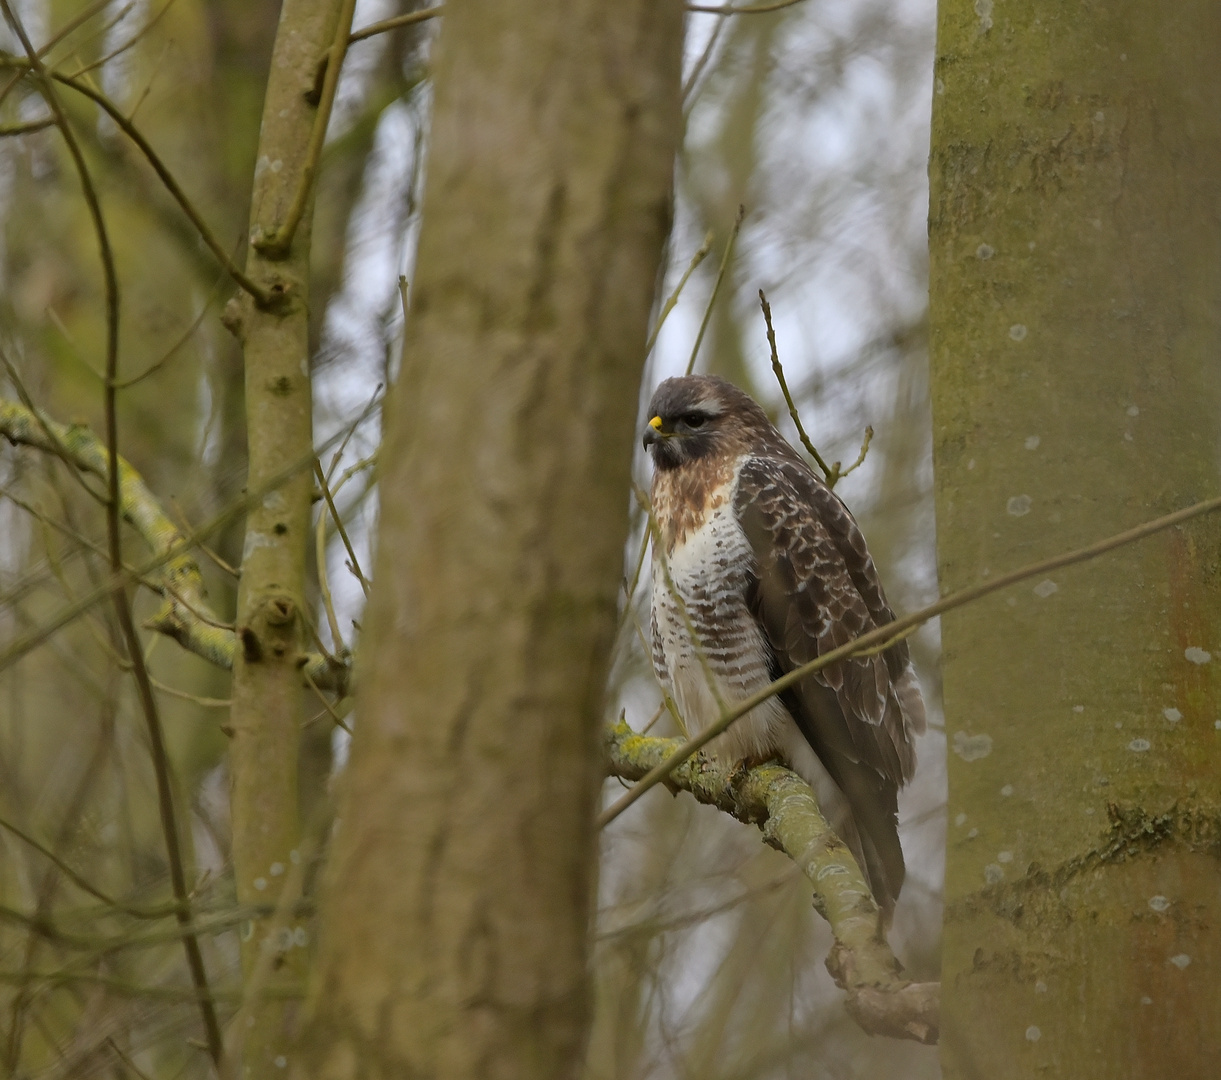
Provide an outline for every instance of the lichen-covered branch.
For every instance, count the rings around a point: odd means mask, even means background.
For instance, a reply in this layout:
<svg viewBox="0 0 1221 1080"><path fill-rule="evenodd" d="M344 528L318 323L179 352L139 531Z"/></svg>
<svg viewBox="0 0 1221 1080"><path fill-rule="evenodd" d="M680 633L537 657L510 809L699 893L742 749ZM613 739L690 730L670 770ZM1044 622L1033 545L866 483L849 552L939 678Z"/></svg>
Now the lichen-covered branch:
<svg viewBox="0 0 1221 1080"><path fill-rule="evenodd" d="M775 763L747 769L720 761L701 753L672 770L670 784L762 831L765 842L789 855L812 884L814 906L830 923L836 941L826 964L837 984L846 992L848 1011L866 1032L933 1044L938 1040L940 984L911 982L903 977L903 969L885 941L879 910L852 855L825 822L810 786L793 772ZM609 774L628 780L638 780L668 757L682 741L639 735L621 719L605 733Z"/></svg>
<svg viewBox="0 0 1221 1080"><path fill-rule="evenodd" d="M228 671L232 669L236 643L235 636L211 610L198 562L187 553L169 554L184 547L185 537L144 482L139 472L120 456L119 461L119 495L122 515L149 547L154 556L167 556L155 580L146 582L163 596L163 606L144 623L145 627L173 638L185 649ZM104 480L108 478L107 447L87 425L58 423L40 410L0 398L0 435L12 443L56 454L70 466ZM349 687L349 667L319 653L308 653L302 659L303 673L320 688L346 695Z"/></svg>

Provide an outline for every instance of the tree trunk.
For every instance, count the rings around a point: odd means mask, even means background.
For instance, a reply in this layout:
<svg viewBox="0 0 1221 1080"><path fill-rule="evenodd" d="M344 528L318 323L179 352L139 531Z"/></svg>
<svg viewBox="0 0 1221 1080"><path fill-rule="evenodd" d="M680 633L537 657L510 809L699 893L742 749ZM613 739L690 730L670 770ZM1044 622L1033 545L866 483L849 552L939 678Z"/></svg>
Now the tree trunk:
<svg viewBox="0 0 1221 1080"><path fill-rule="evenodd" d="M646 325L670 211L672 171L680 124L679 91L683 11L677 0L519 0L497 3L449 2L435 57L436 95L413 308L380 462L382 515L373 596L365 623L356 728L321 910L320 945L297 1076L563 1078L577 1074L588 1015L586 960L595 846L591 823L600 775L598 727L627 524L629 467Z"/></svg>
<svg viewBox="0 0 1221 1080"><path fill-rule="evenodd" d="M302 677L298 660L308 645L305 585L313 480L312 404L308 312L312 191L288 250L268 253L259 242L281 229L307 169L308 146L318 113L316 87L319 64L334 40L343 0L284 0L264 103L250 215L252 240L247 253L247 272L263 289L284 297L278 305L260 308L246 294L230 302L225 317L243 345L249 457L246 489L256 497L247 514L236 622L238 644L233 668L230 749L232 848L237 899L242 904L275 904L284 890L299 890L298 747L303 716ZM242 929L245 1008L231 1036L240 1051L243 1078L265 1076L286 1065L292 1010L274 992L304 977L306 955L298 926L260 917Z"/></svg>
<svg viewBox="0 0 1221 1080"><path fill-rule="evenodd" d="M1207 0L1074 6L942 0L939 21L931 166L931 327L939 559L942 592L1120 530L1217 492L1221 399L1221 231L1216 184L1221 172L1221 85L1215 74L1221 7ZM1210 518L950 614L942 622L950 790L944 957L943 1063L946 1077L1203 1077L1221 1060L1221 893L1218 889L1221 626L1221 521Z"/></svg>

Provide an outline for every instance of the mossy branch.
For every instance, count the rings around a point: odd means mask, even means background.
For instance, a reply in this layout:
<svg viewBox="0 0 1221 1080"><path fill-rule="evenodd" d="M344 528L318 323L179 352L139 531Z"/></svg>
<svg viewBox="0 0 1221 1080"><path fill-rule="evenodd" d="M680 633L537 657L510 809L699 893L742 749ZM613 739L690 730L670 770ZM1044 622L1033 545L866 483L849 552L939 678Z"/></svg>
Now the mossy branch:
<svg viewBox="0 0 1221 1080"><path fill-rule="evenodd" d="M118 457L119 499L123 518L136 530L155 556L168 556L158 573L158 579L147 583L163 597L164 604L143 626L173 638L187 650L226 670L232 669L236 644L235 634L212 611L206 599L206 590L198 562L187 553L170 554L184 546L184 536L136 471L124 458ZM108 480L108 449L86 425L58 423L41 411L0 398L0 434L11 443L53 453L80 471ZM303 674L320 688L346 694L349 681L349 667L317 652L302 656Z"/></svg>
<svg viewBox="0 0 1221 1080"><path fill-rule="evenodd" d="M828 970L847 996L846 1005L857 1023L869 1033L936 1043L939 1029L939 983L911 983L885 941L881 913L851 853L829 827L808 784L790 769L771 763L747 769L699 753L670 772L670 784L744 822L759 826L767 843L791 857L812 884L814 906L830 924L836 942L827 960ZM605 733L609 774L637 781L672 755L682 740L639 735L621 719Z"/></svg>

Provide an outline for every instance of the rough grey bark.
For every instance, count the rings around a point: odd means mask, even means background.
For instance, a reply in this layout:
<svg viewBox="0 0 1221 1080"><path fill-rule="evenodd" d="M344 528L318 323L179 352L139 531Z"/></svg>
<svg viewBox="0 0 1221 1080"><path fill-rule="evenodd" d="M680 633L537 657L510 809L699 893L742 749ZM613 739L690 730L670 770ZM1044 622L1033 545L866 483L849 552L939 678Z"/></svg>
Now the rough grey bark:
<svg viewBox="0 0 1221 1080"><path fill-rule="evenodd" d="M1216 494L1221 382L1221 220L1217 214L1217 178L1221 173L1221 85L1215 77L1215 42L1221 39L1221 8L1206 0L1175 5L996 5L947 0L940 9L931 172L931 320L939 559L943 592ZM946 1077L1156 1078L1210 1075L1221 1058L1221 896L1217 889L1221 831L1221 781L1216 764L1221 663L1221 524L1213 516L948 615L943 620L945 703L950 750L942 1056Z"/></svg>
<svg viewBox="0 0 1221 1080"><path fill-rule="evenodd" d="M678 0L518 0L496 3L456 0L447 7L435 58L435 100L417 275L401 375L391 398L381 465L381 519L373 596L364 626L356 728L321 910L321 939L297 1069L298 1076L565 1077L576 1075L588 1017L586 956L595 849L591 817L600 780L598 725L627 522L629 466L646 327L671 204L672 167L680 128L679 90L683 11Z"/></svg>

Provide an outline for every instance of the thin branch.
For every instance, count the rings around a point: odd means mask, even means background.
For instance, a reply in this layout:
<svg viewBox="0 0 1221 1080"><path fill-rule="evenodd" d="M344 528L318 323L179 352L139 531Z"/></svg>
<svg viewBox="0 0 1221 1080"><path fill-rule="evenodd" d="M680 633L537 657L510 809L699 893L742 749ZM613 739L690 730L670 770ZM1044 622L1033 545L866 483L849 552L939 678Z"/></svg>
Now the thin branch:
<svg viewBox="0 0 1221 1080"><path fill-rule="evenodd" d="M115 27L122 23L135 7L135 0L129 0L129 2L109 16L103 25L94 30L82 40L76 42L70 55L74 57L78 55L99 39L104 40ZM99 61L82 70L91 70L102 61ZM106 56L106 60L111 58Z"/></svg>
<svg viewBox="0 0 1221 1080"><path fill-rule="evenodd" d="M46 117L41 119L13 125L0 125L0 138L20 136L38 132L54 126L56 122L53 117Z"/></svg>
<svg viewBox="0 0 1221 1080"><path fill-rule="evenodd" d="M150 32L169 10L176 0L167 0L160 10L129 38L110 52L72 73L72 78L78 78L85 74L103 66L132 48ZM115 19L105 28L107 32L121 21L122 17Z"/></svg>
<svg viewBox="0 0 1221 1080"><path fill-rule="evenodd" d="M1202 515L1221 510L1221 496L1200 502L1084 547L1014 570L995 579L961 589L920 610L879 627L789 672L739 703L694 737L686 741L596 819L596 827L602 828L617 817L652 787L669 777L675 768L759 705L818 671L859 654L933 618L1027 579L1091 559Z"/></svg>
<svg viewBox="0 0 1221 1080"><path fill-rule="evenodd" d="M324 714L318 714L319 717L328 713L334 724L351 736L353 733L337 710L326 698L323 692L312 679L308 672L303 671L306 680L309 685L324 707Z"/></svg>
<svg viewBox="0 0 1221 1080"><path fill-rule="evenodd" d="M213 1009L216 1003L236 1003L243 1000L243 992L239 990L206 990L166 987L141 986L121 979L84 972L40 972L18 973L0 970L0 983L12 983L23 980L57 986L71 986L77 984L97 986L121 996L174 1003L196 1001ZM296 1001L304 996L304 989L293 987L269 987L262 992L263 996Z"/></svg>
<svg viewBox="0 0 1221 1080"><path fill-rule="evenodd" d="M357 577L366 598L370 596L370 583L361 570L356 555L341 518L335 504L320 463L316 459L314 468L316 477L321 485L323 495L349 557L353 574Z"/></svg>
<svg viewBox="0 0 1221 1080"><path fill-rule="evenodd" d="M159 156L136 126L130 121L108 96L79 77L50 71L45 76L72 89L97 104L137 147L152 167L166 188L195 228L206 245L233 280L253 298L261 307L270 308L281 300L278 295L259 286L234 262Z"/></svg>
<svg viewBox="0 0 1221 1080"><path fill-rule="evenodd" d="M239 569L235 568L207 545L200 541L197 545L218 568L235 580L240 580L241 574ZM174 510L183 526L189 531L192 527L184 511L175 498L171 496L168 503Z"/></svg>
<svg viewBox="0 0 1221 1080"><path fill-rule="evenodd" d="M4 818L0 816L0 827L9 832L49 860L74 884L80 889L109 907L128 913L128 907L91 884L51 850L29 834ZM169 914L168 910L163 915Z"/></svg>
<svg viewBox="0 0 1221 1080"><path fill-rule="evenodd" d="M113 590L116 582L146 581L167 600L164 606L143 625L175 639L184 648L226 670L232 670L236 641L232 630L210 610L200 568L189 552L202 538L240 514L255 499L267 495L250 493L186 536L165 513L134 468L120 456L118 462L121 514L136 530L154 554L154 559L140 567L125 567L121 578L113 576L11 647L0 659L1 670L96 604ZM84 425L60 425L40 412L0 398L0 435L12 442L60 454L73 469L108 479L107 449ZM304 657L304 669L322 688L346 694L350 675L346 663L311 652ZM332 437L338 442L342 432Z"/></svg>
<svg viewBox="0 0 1221 1080"><path fill-rule="evenodd" d="M383 20L366 26L352 32L348 40L350 44L408 25L416 24L439 16L444 13L444 5L440 4L428 8ZM779 10L798 4L803 0L776 0L776 2L753 6L736 7L732 6L717 7L688 4L685 9L691 12L723 15L746 14L761 14Z"/></svg>
<svg viewBox="0 0 1221 1080"><path fill-rule="evenodd" d="M745 205L740 205L729 237L726 244L712 291L692 351L686 370L688 376L692 372L728 266L745 213Z"/></svg>
<svg viewBox="0 0 1221 1080"><path fill-rule="evenodd" d="M939 1023L939 984L915 984L902 977L902 968L885 941L882 915L852 855L824 820L813 791L797 774L772 762L749 769L703 756L686 760L670 774L670 783L746 823L759 826L767 843L785 852L797 864L812 885L815 907L831 926L836 942L826 964L837 982L848 994L848 1010L869 1033L912 1039L928 1044L937 1042ZM681 740L637 735L622 719L608 731L605 738L610 775L638 781L673 756Z"/></svg>
<svg viewBox="0 0 1221 1080"><path fill-rule="evenodd" d="M658 317L646 343L644 354L646 358L651 352L661 329L670 313L676 305L684 288L695 269L703 262L710 250L714 237L713 231L709 230L700 246L695 253L677 285L660 310Z"/></svg>
<svg viewBox="0 0 1221 1080"><path fill-rule="evenodd" d="M730 5L714 6L691 4L686 5L686 10L690 12L720 15L725 16L745 14L764 14L781 10L794 6L804 0L773 0L773 2L755 5L741 6Z"/></svg>
<svg viewBox="0 0 1221 1080"><path fill-rule="evenodd" d="M319 512L316 524L315 555L319 587L335 650L341 653L348 651L338 624L329 583L326 555L326 539L325 539L327 511L324 507ZM326 480L315 461L316 474Z"/></svg>
<svg viewBox="0 0 1221 1080"><path fill-rule="evenodd" d="M684 109L684 126L689 115L692 102L689 100L699 79L710 60L723 31L728 24L728 20L718 18L701 53L681 89L681 99Z"/></svg>
<svg viewBox="0 0 1221 1080"><path fill-rule="evenodd" d="M840 463L836 462L832 465L836 472L836 480L841 479L857 469L864 463L874 434L874 430L871 425L866 425L860 452L852 465L845 469L840 469Z"/></svg>
<svg viewBox="0 0 1221 1080"><path fill-rule="evenodd" d="M116 383L116 388L122 390L130 388L156 373L170 361L174 356L190 339L202 324L210 309L213 302L217 299L221 285L228 273L223 270L212 289L208 298L201 307L199 313L177 341L168 348L159 359L155 361L139 374Z"/></svg>
<svg viewBox="0 0 1221 1080"><path fill-rule="evenodd" d="M0 360L3 364L11 382L28 414L46 437L46 443L41 447L57 455L64 463L70 466L69 472L89 496L101 505L105 504L106 496L92 488L82 475L73 467L71 456L65 447L64 440L56 425L52 424L35 406L16 368L4 352L0 349ZM12 440L7 430L2 431Z"/></svg>
<svg viewBox="0 0 1221 1080"><path fill-rule="evenodd" d="M778 355L776 339L773 327L770 306L762 289L758 293L766 327L766 334L770 350L772 368L781 389L791 417L796 427L801 442L823 471L828 487L832 487L836 479L834 472L826 463L804 430L799 414L788 387Z"/></svg>
<svg viewBox="0 0 1221 1080"><path fill-rule="evenodd" d="M121 543L122 508L120 491L116 389L119 340L119 284L108 231L98 196L82 151L43 63L7 0L0 0L6 19L21 42L46 103L51 110L75 166L96 235L104 276L106 304L106 338L104 404L106 433L108 497L106 518L111 571L117 582L111 594L126 646L148 730L158 793L159 809L173 892L180 906L175 913L180 922L190 922L189 899L173 800L169 761L156 703L127 594ZM192 981L200 997L200 1009L212 1059L219 1066L223 1053L223 1042L216 1013L208 994L208 981L197 936L185 934L183 944Z"/></svg>
<svg viewBox="0 0 1221 1080"><path fill-rule="evenodd" d="M261 233L252 240L252 246L269 259L284 258L290 251L295 234L308 206L331 115L342 66L351 40L351 25L357 0L340 0L339 11L334 40L328 52L314 121L294 196L281 224Z"/></svg>
<svg viewBox="0 0 1221 1080"><path fill-rule="evenodd" d="M155 689L170 696L191 702L205 708L229 708L231 704L231 698L220 699L202 696L178 689L150 676L150 681Z"/></svg>
<svg viewBox="0 0 1221 1080"><path fill-rule="evenodd" d="M365 26L351 33L348 40L349 45L376 35L388 32L403 26L412 25L440 16L444 10L444 5L437 5L406 14L393 17Z"/></svg>
<svg viewBox="0 0 1221 1080"><path fill-rule="evenodd" d="M61 41L82 25L107 8L111 0L95 0L90 4L56 31L48 41L39 47L36 54L40 59L44 57Z"/></svg>
<svg viewBox="0 0 1221 1080"><path fill-rule="evenodd" d="M277 301L277 296L255 283L232 259L156 152L138 129L105 94L77 78L55 74L55 79L95 102L136 145L157 174L163 184L191 222L208 248L234 281L262 307L272 307Z"/></svg>

